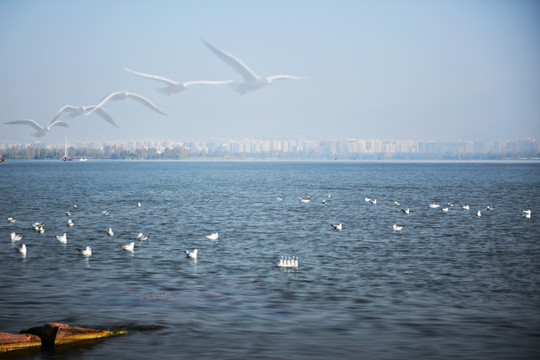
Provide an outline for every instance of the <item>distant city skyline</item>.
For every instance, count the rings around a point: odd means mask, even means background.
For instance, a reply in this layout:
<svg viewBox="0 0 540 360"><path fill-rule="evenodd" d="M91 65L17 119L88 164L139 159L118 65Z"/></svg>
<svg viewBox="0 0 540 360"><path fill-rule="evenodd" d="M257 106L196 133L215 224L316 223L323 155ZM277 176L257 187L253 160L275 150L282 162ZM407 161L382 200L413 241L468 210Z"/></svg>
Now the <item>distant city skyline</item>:
<svg viewBox="0 0 540 360"><path fill-rule="evenodd" d="M373 0L299 1L190 1L66 0L34 1L0 1L0 39L2 79L0 83L0 142L32 142L34 130L29 125L10 125L5 122L31 118L44 127L67 103L78 109L80 115L73 118L66 112L58 118L70 125L65 128L54 126L40 141L47 144L61 143L65 137L79 141L125 141L136 138L179 138L197 141L215 138L299 139L368 138L448 141L461 138L476 141L492 141L509 138L540 138L540 2L532 0L429 0L379 1ZM246 76L225 61L222 54L207 46L202 40L240 60L262 79L275 74L298 75L297 80L273 80L272 84L241 96L233 90L246 82ZM110 93L128 91L142 96L164 112L166 116L132 99L102 103L113 120L81 108L98 104ZM180 83L195 81L222 81L219 85L192 85L179 93L156 91L163 83L129 72L125 68L144 74L151 74Z"/></svg>
<svg viewBox="0 0 540 360"><path fill-rule="evenodd" d="M89 152L97 156L131 156L130 153L151 150L158 157L162 154L167 157L171 155L171 149L177 155L181 152L183 157L252 157L273 158L277 157L294 158L369 158L375 156L387 156L391 158L413 158L449 156L518 155L525 155L531 158L540 158L540 143L534 139L525 139L499 140L494 142L457 140L440 142L434 141L396 140L386 141L378 139L352 139L310 140L304 139L290 140L220 139L205 141L179 141L148 139L137 139L123 142L105 142L57 144L44 144L37 142L30 144L14 143L10 144L0 143L0 150L8 153L13 150L36 149L44 149L48 151L53 151L58 155L67 147L84 153Z"/></svg>

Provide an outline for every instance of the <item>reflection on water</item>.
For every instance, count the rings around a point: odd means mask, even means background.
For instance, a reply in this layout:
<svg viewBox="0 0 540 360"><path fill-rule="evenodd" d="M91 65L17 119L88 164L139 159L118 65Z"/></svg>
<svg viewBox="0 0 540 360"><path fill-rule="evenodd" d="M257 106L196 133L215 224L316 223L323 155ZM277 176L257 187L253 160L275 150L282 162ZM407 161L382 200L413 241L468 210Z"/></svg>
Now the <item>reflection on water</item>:
<svg viewBox="0 0 540 360"><path fill-rule="evenodd" d="M539 354L539 218L540 164L532 163L228 162L14 162L1 165L0 179L6 186L0 218L17 218L17 223L0 222L0 235L6 240L0 248L0 298L2 331L14 332L51 321L102 329L128 329L128 335L85 346L7 355L27 358L70 359L119 358L177 359L179 355L198 358L390 359L401 358L537 358ZM11 231L23 234L29 251L24 259L8 241ZM290 254L299 257L299 268L278 268L279 257ZM38 234L30 228L34 221L45 221L46 233ZM75 249L92 246L92 257L84 258ZM185 257L185 250L199 249L197 261ZM448 212L428 207L436 202L443 207L454 201ZM64 246L53 236L66 232L69 240ZM125 252L119 245L135 242L134 253ZM65 212L69 210L75 226L67 227ZM219 231L219 240L207 240L204 235ZM525 209L532 209L531 220L520 217ZM344 223L342 232L332 229L332 224ZM136 239L140 233L151 235L145 242ZM405 225L401 231L393 231L393 224ZM378 200L375 205L365 201L365 196ZM114 237L107 236L108 227L114 228ZM298 200L313 195L309 204ZM464 203L470 204L471 210L461 210ZM408 216L400 209L411 208Z"/></svg>

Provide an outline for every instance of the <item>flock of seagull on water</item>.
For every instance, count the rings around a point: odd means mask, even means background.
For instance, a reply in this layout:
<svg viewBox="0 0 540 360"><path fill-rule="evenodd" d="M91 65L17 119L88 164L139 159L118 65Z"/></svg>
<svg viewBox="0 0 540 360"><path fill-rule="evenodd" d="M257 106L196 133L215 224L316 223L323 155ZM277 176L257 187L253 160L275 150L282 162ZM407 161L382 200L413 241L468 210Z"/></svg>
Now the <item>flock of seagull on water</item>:
<svg viewBox="0 0 540 360"><path fill-rule="evenodd" d="M289 257L282 256L276 266L283 268L299 268L298 257L293 256ZM455 203L449 203L444 207L441 208L441 204L431 203L428 208L434 209L438 209L444 212L448 212L450 208L455 206ZM45 233L45 223L37 222L32 225L33 230L41 234ZM184 250L186 257L197 261L198 249ZM83 249L77 249L81 255L87 258L93 255L91 247L87 246ZM134 253L135 242L133 241L126 244L120 244L120 247L126 251ZM22 240L24 236L11 231L10 236L13 244ZM61 235L55 235L56 240L65 245L68 241L66 232ZM218 231L204 236L206 239L214 241L219 239ZM27 246L23 243L20 247L15 249L26 258L27 250ZM521 216L522 218L531 219L531 209L523 210ZM139 232L135 238L140 241L144 241L148 240L149 236ZM300 202L305 203L310 203L314 196L299 197ZM394 232L399 232L403 230L404 225L393 224L392 228ZM339 231L343 231L343 223L331 224L333 229ZM364 201L373 205L377 205L377 200L365 197ZM111 227L108 227L107 233L110 238L115 235ZM412 211L408 208L401 208L401 212L408 215ZM74 225L73 221L70 217L66 223L70 228ZM470 210L470 207L467 203L460 206L464 210ZM12 224L17 221L12 217L8 217L8 222ZM100 213L104 216L109 216L109 210L105 210ZM493 211L493 207L487 206L486 211ZM477 210L476 216L482 216L481 211ZM401 206L400 202L395 201L394 206ZM278 197L276 201L283 201L283 197ZM322 200L323 205L327 204L327 199ZM66 212L67 217L71 216L71 211ZM80 208L76 205L72 205L75 210ZM138 202L137 207L142 207L142 203ZM332 197L328 193L327 198ZM210 199L204 200L209 203Z"/></svg>
<svg viewBox="0 0 540 360"><path fill-rule="evenodd" d="M299 76L287 75L273 75L264 77L257 74L238 58L229 53L214 47L203 39L200 40L207 46L209 50L239 74L244 79L240 83L233 80L201 80L181 82L175 81L165 77L138 72L127 68L124 70L141 77L158 81L163 83L167 86L156 89L158 92L169 96L173 94L182 92L188 87L194 85L220 85L229 84L233 90L241 94L254 91L269 85L275 80L281 80L290 79L297 80L303 78ZM37 137L45 136L54 126L69 127L68 123L59 119L62 117L68 116L72 118L84 115L88 116L95 113L113 126L118 127L118 124L104 107L110 101L119 101L127 99L131 99L141 104L162 115L167 115L146 97L129 91L116 91L105 96L97 105L81 106L65 105L56 113L46 126L43 126L31 119L23 119L5 122L7 124L29 125L37 131L33 135Z"/></svg>
<svg viewBox="0 0 540 360"><path fill-rule="evenodd" d="M84 248L77 248L78 252L84 257L89 258L92 254L92 248L88 246ZM41 234L45 232L44 223L40 222L35 222L32 226L33 230ZM121 248L131 253L134 253L135 246L135 242L133 241L126 244L120 244ZM25 236L11 231L10 235L12 244L21 241ZM185 250L186 256L196 261L198 252L197 248L192 250ZM61 235L55 235L56 240L62 244L66 245L68 241L66 232ZM14 248L25 258L27 254L27 247L24 243L19 247ZM141 233L137 233L136 240L145 241L149 239L149 235ZM216 232L204 236L210 240L218 240L219 234ZM114 237L115 233L111 227L108 227L107 233L109 237ZM74 223L70 217L67 222L68 227L73 227ZM12 224L17 221L12 217L8 217L8 222ZM109 210L105 210L100 213L104 216L109 216ZM75 210L79 209L78 205L72 205ZM71 216L71 212L67 210L66 216ZM138 202L137 207L142 207L142 203Z"/></svg>

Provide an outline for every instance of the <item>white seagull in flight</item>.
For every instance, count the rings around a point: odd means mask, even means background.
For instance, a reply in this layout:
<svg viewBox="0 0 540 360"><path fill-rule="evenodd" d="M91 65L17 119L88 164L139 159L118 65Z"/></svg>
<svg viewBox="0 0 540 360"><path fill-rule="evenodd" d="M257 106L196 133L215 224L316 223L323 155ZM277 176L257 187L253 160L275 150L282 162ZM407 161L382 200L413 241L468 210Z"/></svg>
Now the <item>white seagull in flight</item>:
<svg viewBox="0 0 540 360"><path fill-rule="evenodd" d="M241 94L246 94L244 93L255 91L265 86L269 85L275 80L279 80L292 79L297 80L302 79L302 77L290 75L273 75L265 77L262 77L253 72L248 66L239 59L231 54L216 48L202 39L203 42L214 54L240 74L243 78L245 82L231 84L231 85L235 91Z"/></svg>
<svg viewBox="0 0 540 360"><path fill-rule="evenodd" d="M156 75L147 74L135 71L125 67L125 70L141 77L160 81L168 85L162 88L156 88L157 91L168 96L172 94L179 93L186 89L188 86L195 85L219 85L231 83L234 81L232 80L217 81L207 80L199 80L195 81L179 82L163 77Z"/></svg>
<svg viewBox="0 0 540 360"><path fill-rule="evenodd" d="M67 113L72 118L83 115L87 115L91 111L95 111L98 115L111 124L116 127L119 125L116 122L105 109L95 106L85 106L77 107L67 104L61 108L51 120L49 124L55 122L62 114Z"/></svg>
<svg viewBox="0 0 540 360"><path fill-rule="evenodd" d="M106 102L111 101L117 101L124 100L130 98L159 113L166 116L167 114L161 110L149 100L142 96L135 93L124 91L115 92L111 93L104 98L102 100L99 104L95 105L96 106L84 115L88 115L87 116L91 114L99 108L101 108Z"/></svg>
<svg viewBox="0 0 540 360"><path fill-rule="evenodd" d="M36 131L36 133L32 134L36 137L42 137L46 135L50 130L53 126L59 126L66 127L70 126L66 123L61 121L55 121L50 123L45 127L43 127L36 122L36 121L29 119L20 119L22 120L17 120L5 122L5 124L24 124L32 126Z"/></svg>

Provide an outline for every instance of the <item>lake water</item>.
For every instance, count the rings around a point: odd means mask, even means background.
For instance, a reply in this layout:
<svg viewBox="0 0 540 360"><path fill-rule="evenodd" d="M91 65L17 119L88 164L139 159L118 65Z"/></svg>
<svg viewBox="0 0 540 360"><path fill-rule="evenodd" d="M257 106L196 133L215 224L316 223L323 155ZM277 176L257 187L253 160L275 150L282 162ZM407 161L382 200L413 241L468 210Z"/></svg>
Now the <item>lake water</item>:
<svg viewBox="0 0 540 360"><path fill-rule="evenodd" d="M29 351L1 355L6 358L59 359L135 358L140 359L448 359L539 359L540 349L540 162L259 162L149 162L93 161L82 163L15 161L0 165L1 196L0 231L0 331L13 332L52 321L85 327L128 331L127 335L83 346ZM277 268L280 256L298 256L298 269ZM197 263L185 256L184 250L199 249ZM94 255L85 259L76 249L91 246ZM14 250L23 242L29 247L25 259ZM45 222L43 235L30 229L34 222ZM12 230L25 236L21 242L10 242ZM54 237L67 232L68 244L62 245ZM119 246L135 241L133 255ZM213 242L203 236L218 231L219 239ZM137 241L137 233L149 234L148 241ZM521 218L525 209L533 210L531 219ZM299 197L313 196L310 203L299 202ZM402 231L393 231L392 224L405 225ZM334 230L331 225L343 223L343 231ZM446 212L440 211L449 202L456 203ZM106 235L109 226L116 232L113 238ZM376 206L365 201L365 197L378 200ZM438 210L429 207L433 202L442 205ZM76 225L67 227L69 217ZM410 215L400 211L410 207ZM17 222L6 222L11 215Z"/></svg>

